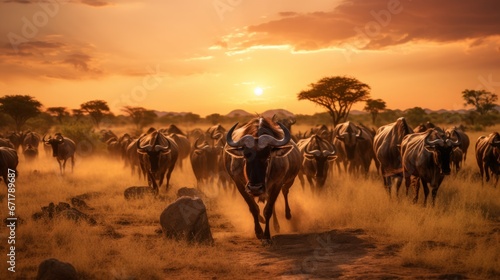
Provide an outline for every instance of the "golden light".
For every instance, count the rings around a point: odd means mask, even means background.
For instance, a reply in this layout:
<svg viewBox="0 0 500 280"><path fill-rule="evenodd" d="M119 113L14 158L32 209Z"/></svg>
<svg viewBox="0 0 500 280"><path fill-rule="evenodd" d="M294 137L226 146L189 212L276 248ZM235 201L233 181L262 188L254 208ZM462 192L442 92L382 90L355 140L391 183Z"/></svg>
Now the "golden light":
<svg viewBox="0 0 500 280"><path fill-rule="evenodd" d="M263 89L260 87L256 87L254 90L254 94L257 96L261 96L263 93Z"/></svg>

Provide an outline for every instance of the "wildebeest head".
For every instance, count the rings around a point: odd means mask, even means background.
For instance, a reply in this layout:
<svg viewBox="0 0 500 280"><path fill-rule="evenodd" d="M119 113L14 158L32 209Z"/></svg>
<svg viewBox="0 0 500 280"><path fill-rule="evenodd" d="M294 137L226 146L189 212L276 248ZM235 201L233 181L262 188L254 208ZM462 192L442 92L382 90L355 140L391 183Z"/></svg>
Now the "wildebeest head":
<svg viewBox="0 0 500 280"><path fill-rule="evenodd" d="M458 147L460 144L460 136L455 132L456 137L457 140L453 141L450 139L450 135L448 134L441 138L442 135L435 129L431 129L425 138L425 149L432 153L434 164L439 167L440 173L445 175L449 175L451 171L450 164L451 159L454 147ZM437 139L432 140L428 139L434 134Z"/></svg>
<svg viewBox="0 0 500 280"><path fill-rule="evenodd" d="M283 132L282 138L278 139L275 137L281 137L282 133L276 128L273 122L265 118L256 118L248 123L242 128L238 132L241 137L236 141L233 140L233 133L238 123L231 127L226 136L226 142L229 147L225 151L233 157L243 159L244 169L244 174L246 182L246 191L254 196L258 196L265 193L268 174L273 158L278 157L284 157L293 149L293 145L288 145L291 138L289 130L281 123L277 123Z"/></svg>
<svg viewBox="0 0 500 280"><path fill-rule="evenodd" d="M305 158L309 160L314 160L316 167L316 171L315 175L316 179L321 187L323 185L326 179L326 174L328 167L327 161L331 161L337 158L335 149L333 145L331 147L334 149L331 151L327 149L323 149L321 142L326 140L320 139L322 138L316 135L311 136L311 140L305 148L304 153Z"/></svg>
<svg viewBox="0 0 500 280"><path fill-rule="evenodd" d="M496 132L495 132L491 134L490 133L488 143L493 149L492 151L493 153L494 158L496 158L497 164L500 164L500 134Z"/></svg>
<svg viewBox="0 0 500 280"><path fill-rule="evenodd" d="M353 160L355 152L356 146L358 140L365 140L362 136L362 130L358 127L354 125L349 122L344 123L344 127L339 129L335 137L339 140L343 142L345 148L347 159Z"/></svg>
<svg viewBox="0 0 500 280"><path fill-rule="evenodd" d="M171 153L170 142L168 139L164 138L165 141L160 142L158 138L162 136L161 132L155 131L154 130L151 134L147 134L140 137L136 143L137 147L137 152L141 154L147 154L149 160L150 166L150 172L154 173L158 171L159 167L159 163L161 155L166 155ZM146 144L141 144L141 142L149 142ZM144 139L150 141L141 141Z"/></svg>
<svg viewBox="0 0 500 280"><path fill-rule="evenodd" d="M59 149L59 145L63 143L64 143L64 139L60 133L58 133L54 136L56 137L49 136L49 137L46 141L46 135L43 136L42 141L43 141L45 145L50 145L52 148L53 153L53 157L57 157L58 155Z"/></svg>

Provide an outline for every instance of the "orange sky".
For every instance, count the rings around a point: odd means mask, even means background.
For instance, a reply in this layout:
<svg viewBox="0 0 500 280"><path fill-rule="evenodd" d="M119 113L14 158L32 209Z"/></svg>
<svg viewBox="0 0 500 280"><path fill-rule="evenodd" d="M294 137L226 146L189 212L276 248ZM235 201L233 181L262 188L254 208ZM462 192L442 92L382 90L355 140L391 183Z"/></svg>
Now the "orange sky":
<svg viewBox="0 0 500 280"><path fill-rule="evenodd" d="M137 106L164 111L190 111L204 116L213 113L227 113L233 109L242 109L256 113L275 108L285 108L295 113L310 114L324 110L308 101L298 101L296 94L324 76L350 75L371 86L371 97L386 100L389 109L405 109L417 106L433 109L463 109L462 90L483 88L500 94L500 1L430 0L352 0L348 1L258 0L249 1L237 0L168 1L102 0L0 0L0 95L25 94L34 96L47 107L64 106L72 109L89 100L105 99L116 114L122 106ZM264 88L261 97L254 94L254 87ZM354 109L362 109L361 103Z"/></svg>

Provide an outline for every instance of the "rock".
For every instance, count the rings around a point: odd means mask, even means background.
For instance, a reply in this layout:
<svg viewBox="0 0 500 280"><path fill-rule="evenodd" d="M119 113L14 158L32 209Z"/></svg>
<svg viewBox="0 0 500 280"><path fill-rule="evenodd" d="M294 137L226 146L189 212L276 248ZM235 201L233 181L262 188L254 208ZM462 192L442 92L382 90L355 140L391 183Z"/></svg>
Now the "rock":
<svg viewBox="0 0 500 280"><path fill-rule="evenodd" d="M78 209L82 209L93 210L93 208L89 207L84 200L76 197L74 197L70 199L71 203L72 206Z"/></svg>
<svg viewBox="0 0 500 280"><path fill-rule="evenodd" d="M205 244L213 244L213 239L207 217L206 208L203 202L200 198L195 198L184 196L179 198L165 209L160 216L160 222L163 232L167 237L179 240L183 239L188 241Z"/></svg>
<svg viewBox="0 0 500 280"><path fill-rule="evenodd" d="M57 213L57 217L63 217L69 220L72 220L76 222L84 221L91 225L95 225L98 223L93 218L86 214L74 208L70 208L72 209L67 209Z"/></svg>
<svg viewBox="0 0 500 280"><path fill-rule="evenodd" d="M203 195L200 190L193 188L183 187L177 190L177 197L179 198L183 196L196 197L202 198L203 196Z"/></svg>
<svg viewBox="0 0 500 280"><path fill-rule="evenodd" d="M76 270L72 264L68 263L62 262L56 259L52 258L43 261L39 266L37 275L36 280L76 280L78 279Z"/></svg>
<svg viewBox="0 0 500 280"><path fill-rule="evenodd" d="M148 196L150 197L154 197L156 195L154 189L148 186L134 186L128 188L124 191L124 195L125 199L129 200L132 199L142 199Z"/></svg>

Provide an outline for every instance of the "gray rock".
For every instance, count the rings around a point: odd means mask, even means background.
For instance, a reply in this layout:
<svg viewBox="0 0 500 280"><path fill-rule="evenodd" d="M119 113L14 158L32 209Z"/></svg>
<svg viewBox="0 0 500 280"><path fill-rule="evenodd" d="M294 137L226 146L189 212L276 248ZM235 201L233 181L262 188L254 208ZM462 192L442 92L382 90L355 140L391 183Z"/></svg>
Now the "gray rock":
<svg viewBox="0 0 500 280"><path fill-rule="evenodd" d="M39 265L36 280L76 280L78 279L76 270L73 265L52 258L45 260Z"/></svg>
<svg viewBox="0 0 500 280"><path fill-rule="evenodd" d="M183 188L178 189L177 193L177 197L179 198L183 196L196 197L203 198L203 194L198 189L186 187L181 187Z"/></svg>
<svg viewBox="0 0 500 280"><path fill-rule="evenodd" d="M165 209L160 216L160 223L165 236L179 240L186 240L190 242L205 244L213 244L213 239L207 217L206 208L203 202L200 198L195 198L184 196L179 198Z"/></svg>
<svg viewBox="0 0 500 280"><path fill-rule="evenodd" d="M125 199L129 200L132 199L142 199L146 197L154 197L156 194L152 187L146 186L134 186L128 188L124 191L124 195Z"/></svg>

